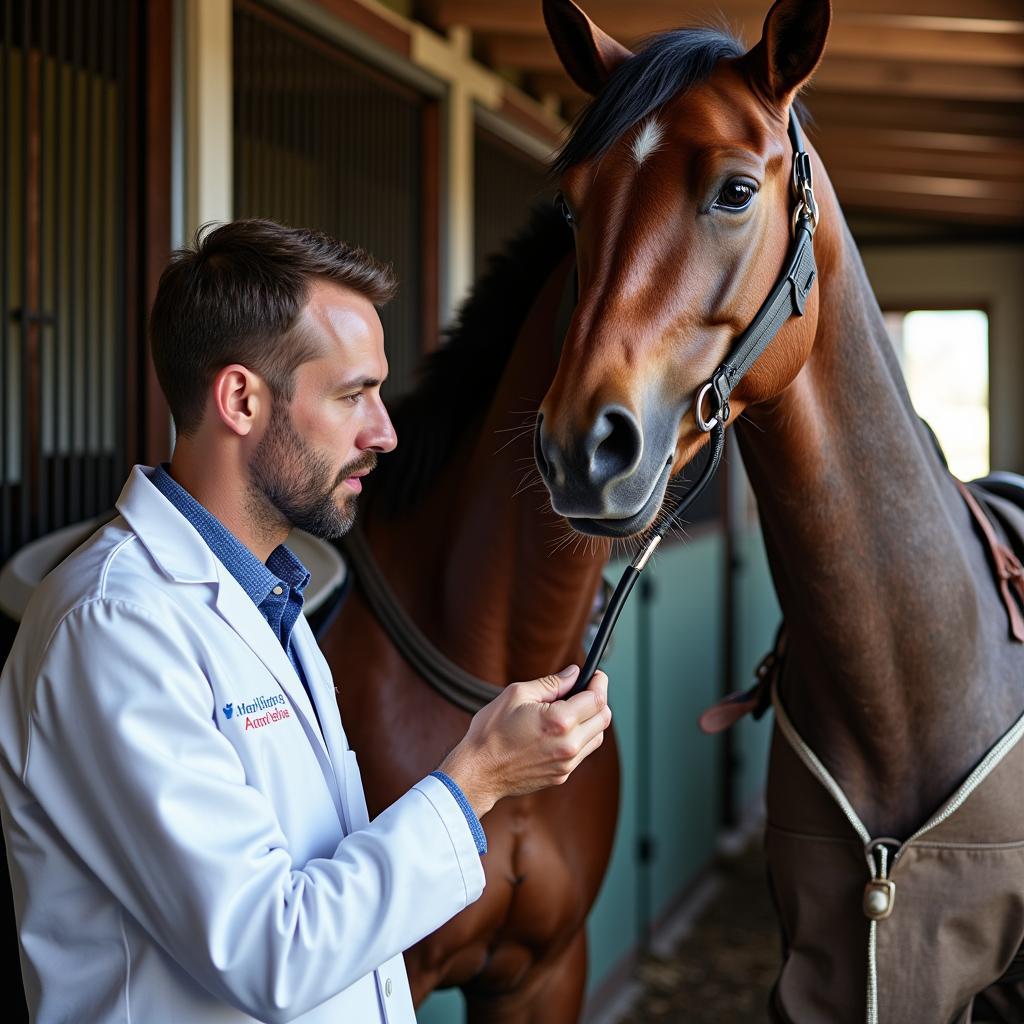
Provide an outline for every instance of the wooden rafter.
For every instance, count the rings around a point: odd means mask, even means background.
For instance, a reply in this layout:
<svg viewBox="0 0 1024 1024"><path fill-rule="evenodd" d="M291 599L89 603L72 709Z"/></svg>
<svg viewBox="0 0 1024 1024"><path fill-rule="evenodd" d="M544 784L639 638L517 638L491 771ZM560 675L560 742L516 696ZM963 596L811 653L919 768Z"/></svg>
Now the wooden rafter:
<svg viewBox="0 0 1024 1024"><path fill-rule="evenodd" d="M812 117L807 132L824 159L844 205L856 212L953 222L1024 225L1024 195L1019 195L1024 175L1024 6L1017 0L863 0L846 0L835 11L825 58L804 97ZM461 25L473 33L475 54L494 68L512 74L528 90L572 119L590 100L566 76L546 34L539 0L419 0L417 10L443 31ZM689 24L709 24L727 28L749 41L758 38L769 0L652 0L583 0L582 5L600 26L628 45L656 32Z"/></svg>
<svg viewBox="0 0 1024 1024"><path fill-rule="evenodd" d="M836 21L850 21L867 18L884 19L889 23L935 23L937 18L950 23L997 23L990 27L999 32L999 22L1009 25L1024 20L1019 3L1014 0L979 0L967 6L960 0L854 0L836 13ZM723 0L713 5L697 0L648 0L626 5L617 0L591 0L583 5L590 15L606 29L630 10L640 13L658 29L706 22L709 16L719 11L727 18L761 23L770 4L756 0ZM529 0L428 0L420 5L429 18L442 28L463 24L475 31L529 32L532 26L542 24L539 1Z"/></svg>

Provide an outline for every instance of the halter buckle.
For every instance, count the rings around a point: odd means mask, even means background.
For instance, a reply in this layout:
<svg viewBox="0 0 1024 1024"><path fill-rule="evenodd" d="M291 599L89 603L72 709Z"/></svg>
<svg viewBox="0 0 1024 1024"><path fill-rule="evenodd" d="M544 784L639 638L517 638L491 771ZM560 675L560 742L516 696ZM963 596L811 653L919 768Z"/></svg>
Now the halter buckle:
<svg viewBox="0 0 1024 1024"><path fill-rule="evenodd" d="M813 235L819 221L819 209L814 195L812 183L812 170L809 155L801 150L794 154L792 169L792 189L796 202L792 217L792 231L795 237L800 220L807 220L809 233Z"/></svg>
<svg viewBox="0 0 1024 1024"><path fill-rule="evenodd" d="M809 184L802 183L800 187L801 191L793 212L791 226L793 235L796 235L800 221L804 219L807 223L809 233L813 235L818 224L819 216L819 209L812 188Z"/></svg>

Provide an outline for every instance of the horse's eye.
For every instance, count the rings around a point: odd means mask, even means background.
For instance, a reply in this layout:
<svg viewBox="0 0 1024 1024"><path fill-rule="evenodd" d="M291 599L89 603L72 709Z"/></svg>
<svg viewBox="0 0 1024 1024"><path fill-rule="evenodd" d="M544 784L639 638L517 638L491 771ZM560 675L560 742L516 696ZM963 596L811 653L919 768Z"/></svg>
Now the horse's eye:
<svg viewBox="0 0 1024 1024"><path fill-rule="evenodd" d="M565 198L561 193L557 193L554 199L554 204L560 211L567 224L574 226L576 222L572 212Z"/></svg>
<svg viewBox="0 0 1024 1024"><path fill-rule="evenodd" d="M749 183L738 179L733 179L728 182L720 192L714 204L715 207L735 212L746 209L756 192L756 187Z"/></svg>

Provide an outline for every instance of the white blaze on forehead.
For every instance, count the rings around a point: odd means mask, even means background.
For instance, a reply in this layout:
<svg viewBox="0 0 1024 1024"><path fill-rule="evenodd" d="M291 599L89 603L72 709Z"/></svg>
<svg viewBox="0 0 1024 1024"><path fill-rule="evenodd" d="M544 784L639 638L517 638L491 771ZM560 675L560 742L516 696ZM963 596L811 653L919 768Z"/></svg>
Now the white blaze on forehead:
<svg viewBox="0 0 1024 1024"><path fill-rule="evenodd" d="M664 129L656 118L650 118L641 128L633 142L632 147L633 156L639 166L646 158L658 149L663 139Z"/></svg>

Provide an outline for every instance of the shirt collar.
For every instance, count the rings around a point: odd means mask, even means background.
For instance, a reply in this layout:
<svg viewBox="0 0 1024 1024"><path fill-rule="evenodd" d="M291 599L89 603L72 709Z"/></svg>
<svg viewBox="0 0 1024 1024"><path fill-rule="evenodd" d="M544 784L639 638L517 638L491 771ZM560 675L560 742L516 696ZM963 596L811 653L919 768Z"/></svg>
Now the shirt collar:
<svg viewBox="0 0 1024 1024"><path fill-rule="evenodd" d="M153 484L196 530L206 542L214 554L242 587L257 606L261 605L275 588L282 585L301 593L310 579L309 573L295 555L283 544L274 549L265 565L210 512L170 476L168 464L164 463L156 468L151 478Z"/></svg>

